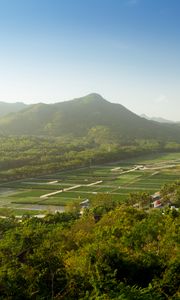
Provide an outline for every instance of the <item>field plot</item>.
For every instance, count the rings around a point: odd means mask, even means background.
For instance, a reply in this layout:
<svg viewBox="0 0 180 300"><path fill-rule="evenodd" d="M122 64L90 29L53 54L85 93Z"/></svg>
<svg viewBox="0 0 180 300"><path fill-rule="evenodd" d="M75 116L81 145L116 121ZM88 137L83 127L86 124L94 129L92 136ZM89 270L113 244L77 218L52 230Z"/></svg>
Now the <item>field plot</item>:
<svg viewBox="0 0 180 300"><path fill-rule="evenodd" d="M67 171L41 177L5 183L0 183L0 208L12 207L13 208L24 209L28 208L33 210L36 207L44 209L56 210L61 207L77 202L78 203L86 199L90 199L99 193L107 193L111 195L114 200L122 201L126 198L130 192L141 192L145 191L152 194L160 189L163 184L168 183L172 183L176 180L180 180L180 153L170 153L168 154L157 154L136 159L126 160L115 163L98 166L93 166L90 168L83 168L76 170Z"/></svg>

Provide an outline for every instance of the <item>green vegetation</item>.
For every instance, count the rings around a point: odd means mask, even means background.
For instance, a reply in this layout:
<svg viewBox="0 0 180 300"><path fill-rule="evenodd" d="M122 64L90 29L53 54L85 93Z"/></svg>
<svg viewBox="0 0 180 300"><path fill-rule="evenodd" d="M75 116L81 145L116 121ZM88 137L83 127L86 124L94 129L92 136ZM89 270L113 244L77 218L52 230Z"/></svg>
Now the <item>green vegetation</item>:
<svg viewBox="0 0 180 300"><path fill-rule="evenodd" d="M180 151L180 127L175 124L160 124L146 120L134 114L121 105L111 103L103 99L100 95L94 94L89 95L69 102L58 103L51 105L41 104L31 105L16 113L10 114L0 119L0 181L2 182L24 178L32 177L36 177L42 174L50 174L54 172L105 163L145 155L149 153L170 152L176 152Z"/></svg>
<svg viewBox="0 0 180 300"><path fill-rule="evenodd" d="M111 103L107 101L97 94L91 94L84 97L70 101L53 104L49 105L41 103L29 106L25 109L21 111L4 117L0 119L0 133L7 135L33 135L40 136L44 135L51 136L62 136L69 135L75 137L87 137L95 139L99 143L106 138L109 142L116 141L120 141L125 145L129 141L136 139L140 139L176 142L180 142L180 127L175 124L161 124L157 122L149 121L138 116L119 104Z"/></svg>
<svg viewBox="0 0 180 300"><path fill-rule="evenodd" d="M59 210L63 206L67 207L75 205L86 199L92 199L99 194L103 194L112 195L114 200L118 203L129 202L129 194L132 194L134 199L136 199L135 195L139 193L151 195L160 190L162 186L171 184L180 178L180 153L175 153L157 154L156 154L124 160L115 163L111 163L95 166L91 166L78 169L63 171L51 174L42 175L39 177L23 179L11 182L1 182L0 189L0 207L10 207L14 209L51 210ZM48 196L44 195L51 194Z"/></svg>
<svg viewBox="0 0 180 300"><path fill-rule="evenodd" d="M60 299L109 300L113 299L134 300L177 300L180 296L180 279L179 275L180 261L179 241L180 215L178 211L169 209L161 210L151 210L147 212L143 210L117 204L110 195L98 195L91 204L91 208L81 217L75 212L49 215L42 219L32 218L25 218L19 223L15 218L0 219L0 299Z"/></svg>
<svg viewBox="0 0 180 300"><path fill-rule="evenodd" d="M20 209L16 208L18 209L8 208L0 208L0 216L3 217L14 217L18 216L19 217L32 216L37 215L46 214L49 212L40 210L22 209Z"/></svg>
<svg viewBox="0 0 180 300"><path fill-rule="evenodd" d="M180 155L177 144L158 142L154 140L134 140L124 145L114 141L108 142L108 132L102 128L98 128L98 136L95 129L91 130L88 138L56 137L0 137L0 176L0 299L14 300L25 299L62 299L69 300L73 299L96 300L176 300L180 298L179 258L179 226L180 217L178 209L171 209L170 206L180 207L180 185L178 180L180 176ZM159 190L165 207L161 209L152 209L152 199L150 195ZM90 199L90 207L80 216L80 208L79 203L86 199ZM45 218L32 217L39 214L45 214ZM55 210L62 211L65 207L67 212L59 213L54 213ZM162 149L168 152L159 153Z"/></svg>
<svg viewBox="0 0 180 300"><path fill-rule="evenodd" d="M157 153L164 151L168 153L174 151L174 156L178 149L177 144L173 144L159 142L152 140L135 140L125 146L119 142L120 143L110 141L105 137L101 137L101 142L95 138L78 138L74 139L71 137L47 138L49 137L31 137L23 136L19 137L5 136L0 138L0 181L4 181L17 180L22 178L35 177L42 174L50 174L57 171L74 169L75 168L91 166L102 163L134 158L134 162L138 161L138 156L141 157L150 153Z"/></svg>
<svg viewBox="0 0 180 300"><path fill-rule="evenodd" d="M94 94L71 102L52 105L41 104L29 106L20 112L6 116L0 120L0 286L0 299L14 300L18 299L65 299L108 300L112 299L129 300L175 300L180 297L179 282L179 210L168 208L173 205L180 207L180 186L178 180L180 176L180 148L179 127L175 125L162 125L142 119L120 105L112 104ZM152 193L159 191L165 208L158 210L152 209ZM88 198L91 206L80 216L80 202ZM32 134L23 136L19 134ZM38 218L45 214L44 218Z"/></svg>

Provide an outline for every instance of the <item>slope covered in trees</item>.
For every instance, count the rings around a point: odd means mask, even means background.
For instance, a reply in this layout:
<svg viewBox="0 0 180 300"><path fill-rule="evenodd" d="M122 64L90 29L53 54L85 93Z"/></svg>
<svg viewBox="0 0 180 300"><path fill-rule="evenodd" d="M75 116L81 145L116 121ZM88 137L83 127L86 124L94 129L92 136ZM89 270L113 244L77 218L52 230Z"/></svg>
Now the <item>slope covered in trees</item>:
<svg viewBox="0 0 180 300"><path fill-rule="evenodd" d="M93 201L90 209L80 218L77 212L50 215L41 220L34 218L24 218L21 223L12 218L0 219L0 299L67 299L106 300L111 299L136 300L177 300L180 296L180 284L179 229L180 216L178 211L169 209L161 210L153 210L146 211L128 206L118 206L113 200L102 195ZM99 222L95 221L95 215L101 211Z"/></svg>
<svg viewBox="0 0 180 300"><path fill-rule="evenodd" d="M163 140L180 141L180 129L178 126L169 124L159 124L159 123L147 120L138 116L119 104L111 103L107 101L97 94L90 94L90 95L70 101L48 105L46 104L39 104L28 106L27 109L0 119L0 133L4 134L23 135L21 134L32 135L42 135L59 136L70 135L78 137L87 136L92 129L101 127L106 129L114 139L140 139L144 138L149 139L156 139Z"/></svg>
<svg viewBox="0 0 180 300"><path fill-rule="evenodd" d="M89 166L90 161L92 165L102 163L114 161L127 158L134 157L150 153L166 152L170 151L180 151L180 143L157 142L156 140L126 140L126 145L121 139L119 142L115 142L110 135L109 131L101 127L91 129L87 138L57 137L35 137L20 136L22 137L6 136L0 137L0 180L3 181L12 180L45 174L49 174L57 171L82 167Z"/></svg>

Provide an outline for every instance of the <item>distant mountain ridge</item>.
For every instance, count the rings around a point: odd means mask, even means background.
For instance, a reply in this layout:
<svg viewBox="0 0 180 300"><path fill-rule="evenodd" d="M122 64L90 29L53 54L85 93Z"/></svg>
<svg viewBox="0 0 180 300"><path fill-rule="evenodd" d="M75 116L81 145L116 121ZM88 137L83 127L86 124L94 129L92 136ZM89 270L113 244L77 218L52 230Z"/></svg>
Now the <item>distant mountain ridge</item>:
<svg viewBox="0 0 180 300"><path fill-rule="evenodd" d="M27 107L27 105L21 102L12 103L8 103L0 101L0 117L6 116L7 114L17 112Z"/></svg>
<svg viewBox="0 0 180 300"><path fill-rule="evenodd" d="M79 137L87 135L92 128L99 126L107 128L114 137L119 138L142 139L140 138L153 139L176 140L180 141L180 126L176 126L173 124L160 124L156 122L147 120L138 116L120 104L109 102L99 95L94 93L87 96L64 102L52 104L45 104L41 103L27 106L26 108L20 111L6 116L0 119L0 134L21 135L45 135L54 136L71 135Z"/></svg>
<svg viewBox="0 0 180 300"><path fill-rule="evenodd" d="M161 117L150 117L145 114L141 114L140 117L142 117L148 120L155 121L161 123L170 123L171 124L176 123L176 122L169 120L166 119Z"/></svg>

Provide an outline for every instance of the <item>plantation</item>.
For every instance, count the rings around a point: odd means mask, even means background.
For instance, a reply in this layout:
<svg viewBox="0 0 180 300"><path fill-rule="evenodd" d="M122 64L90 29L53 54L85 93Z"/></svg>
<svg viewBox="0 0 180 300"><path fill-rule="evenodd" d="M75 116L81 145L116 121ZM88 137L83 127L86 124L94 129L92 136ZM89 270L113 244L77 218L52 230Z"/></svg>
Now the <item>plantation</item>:
<svg viewBox="0 0 180 300"><path fill-rule="evenodd" d="M129 193L144 192L148 193L151 195L160 190L161 187L165 184L172 183L180 178L180 153L171 153L167 154L160 154L145 156L141 158L120 161L118 162L61 172L36 178L30 178L11 182L1 183L0 190L0 208L24 209L28 206L28 209L34 209L33 205L39 205L44 211L44 205L47 205L46 209L57 210L57 206L66 206L81 202L86 199L92 199L98 194L107 194L111 195L112 199L117 201L122 202L128 197Z"/></svg>

